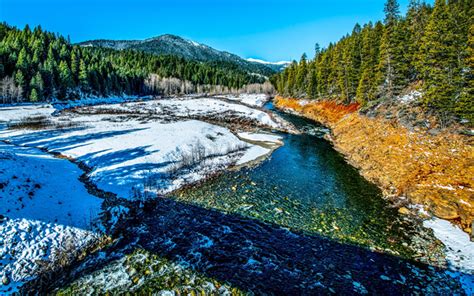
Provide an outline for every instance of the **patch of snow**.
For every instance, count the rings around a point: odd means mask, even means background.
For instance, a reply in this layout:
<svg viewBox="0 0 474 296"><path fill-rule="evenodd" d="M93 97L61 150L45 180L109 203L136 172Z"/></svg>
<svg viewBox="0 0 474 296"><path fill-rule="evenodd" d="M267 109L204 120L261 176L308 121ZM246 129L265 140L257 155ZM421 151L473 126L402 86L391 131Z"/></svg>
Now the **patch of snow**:
<svg viewBox="0 0 474 296"><path fill-rule="evenodd" d="M418 91L415 90L408 93L408 94L397 97L397 100L403 103L408 103L416 101L422 97L422 93Z"/></svg>
<svg viewBox="0 0 474 296"><path fill-rule="evenodd" d="M304 106L310 103L309 100L300 100L299 99L298 104L303 107Z"/></svg>
<svg viewBox="0 0 474 296"><path fill-rule="evenodd" d="M257 133L241 132L237 135L241 138L247 140L259 142L264 142L276 144L281 145L282 143L282 137L277 135L271 134L261 133Z"/></svg>
<svg viewBox="0 0 474 296"><path fill-rule="evenodd" d="M2 267L0 270L0 278L4 279L8 279L8 284L0 285L0 293L15 293L25 282L34 278L40 270L39 261L55 262L57 252L53 250L63 250L64 246L72 246L76 249L81 249L98 238L98 235L92 232L73 227L24 219L8 219L0 223L0 263Z"/></svg>
<svg viewBox="0 0 474 296"><path fill-rule="evenodd" d="M188 41L194 46L199 47L202 45L194 41L190 40Z"/></svg>
<svg viewBox="0 0 474 296"><path fill-rule="evenodd" d="M290 61L286 61L270 62L259 59L251 58L247 58L247 61L257 63L271 65L288 65L292 63Z"/></svg>
<svg viewBox="0 0 474 296"><path fill-rule="evenodd" d="M76 165L64 159L58 159L38 149L26 147L18 147L0 142L0 214L6 218L0 221L0 273L0 279L8 279L8 285L0 285L0 293L12 293L16 291L27 281L32 279L38 272L38 260L54 261L54 250L70 242L77 249L84 247L88 242L100 235L84 229L96 229L97 218L101 210L101 199L89 194L79 179L83 172Z"/></svg>
<svg viewBox="0 0 474 296"><path fill-rule="evenodd" d="M24 218L42 221L48 223L57 223L74 227L89 228L96 219L101 209L102 200L88 193L82 182L78 181L83 172L74 164L64 159L58 159L38 149L11 145L0 143L0 214L12 218Z"/></svg>
<svg viewBox="0 0 474 296"><path fill-rule="evenodd" d="M245 151L244 155L237 161L236 165L242 165L264 156L268 154L273 150L256 145L254 145Z"/></svg>
<svg viewBox="0 0 474 296"><path fill-rule="evenodd" d="M222 96L230 100L234 100L242 103L247 105L261 107L269 100L269 97L265 94L242 94L238 95L226 95Z"/></svg>
<svg viewBox="0 0 474 296"><path fill-rule="evenodd" d="M432 219L423 221L424 226L432 229L436 238L438 238L445 246L446 250L445 250L450 269L453 269L447 273L459 279L463 287L468 295L474 295L474 242L470 241L469 235L461 230L460 228L445 220L434 217Z"/></svg>
<svg viewBox="0 0 474 296"><path fill-rule="evenodd" d="M32 104L29 105L4 106L0 107L0 122L4 122L15 121L20 120L27 117L48 116L52 114L55 110L52 105L48 104Z"/></svg>
<svg viewBox="0 0 474 296"><path fill-rule="evenodd" d="M424 221L423 226L433 229L434 235L446 246L447 258L452 268L469 273L474 274L474 242L471 242L468 234L461 230L460 228L445 220L434 217L432 219Z"/></svg>

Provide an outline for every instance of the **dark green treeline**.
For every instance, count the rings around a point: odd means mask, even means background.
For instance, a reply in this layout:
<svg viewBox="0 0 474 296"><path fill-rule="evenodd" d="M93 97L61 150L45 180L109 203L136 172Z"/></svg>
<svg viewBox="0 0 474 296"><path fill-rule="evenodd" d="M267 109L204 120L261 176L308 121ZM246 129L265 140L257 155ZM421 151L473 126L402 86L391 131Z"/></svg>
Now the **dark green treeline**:
<svg viewBox="0 0 474 296"><path fill-rule="evenodd" d="M355 25L353 31L337 42L323 49L316 45L315 57L309 61L304 54L299 63L294 62L283 72L273 77L272 82L281 95L314 99L334 99L347 103L356 101L363 105L371 105L384 100L390 100L411 89L421 90L423 95L420 101L426 108L453 115L466 119L472 124L474 120L474 49L474 0L436 0L433 7L421 1L411 0L406 16L400 16L398 3L394 0L388 0L385 5L385 18L383 22L369 23L363 26Z"/></svg>
<svg viewBox="0 0 474 296"><path fill-rule="evenodd" d="M0 27L0 103L44 101L54 99L73 99L88 95L97 96L105 96L125 94L132 95L139 95L150 94L150 89L146 87L145 82L150 74L156 74L162 77L172 77L198 85L218 85L230 88L239 88L247 84L264 82L263 78L247 73L234 64L222 62L206 63L186 60L173 56L159 56L131 50L119 51L110 49L91 47L82 47L71 44L68 39L37 27L31 30L27 25L22 31L3 23Z"/></svg>

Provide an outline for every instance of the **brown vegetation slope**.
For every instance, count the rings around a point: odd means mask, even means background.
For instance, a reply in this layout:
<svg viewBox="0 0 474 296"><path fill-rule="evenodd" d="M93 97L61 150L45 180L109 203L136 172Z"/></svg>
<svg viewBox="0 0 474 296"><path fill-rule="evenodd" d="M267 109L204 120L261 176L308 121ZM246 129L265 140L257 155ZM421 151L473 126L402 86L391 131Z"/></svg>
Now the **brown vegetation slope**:
<svg viewBox="0 0 474 296"><path fill-rule="evenodd" d="M466 232L471 233L474 213L474 150L472 140L468 136L458 135L446 132L435 135L420 131L410 131L396 122L385 120L380 117L370 118L359 113L357 104L345 105L339 105L333 102L323 101L305 102L294 99L287 99L280 97L275 97L275 106L281 109L289 109L309 118L318 121L332 129L330 139L337 150L344 154L350 163L360 169L362 175L379 186L387 196L394 198L404 196L412 203L421 204L437 217L454 221L460 224Z"/></svg>

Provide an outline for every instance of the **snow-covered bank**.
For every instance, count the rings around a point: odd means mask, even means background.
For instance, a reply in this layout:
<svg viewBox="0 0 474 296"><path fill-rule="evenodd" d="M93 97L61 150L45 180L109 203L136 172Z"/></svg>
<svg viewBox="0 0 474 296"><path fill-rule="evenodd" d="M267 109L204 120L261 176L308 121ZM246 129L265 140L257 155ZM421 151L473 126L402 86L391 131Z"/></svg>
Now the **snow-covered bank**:
<svg viewBox="0 0 474 296"><path fill-rule="evenodd" d="M446 247L447 260L454 269L474 275L474 242L470 241L469 234L463 232L460 228L445 220L434 217L423 222L424 226L432 229L435 235Z"/></svg>
<svg viewBox="0 0 474 296"><path fill-rule="evenodd" d="M62 253L80 250L95 241L99 239L99 235L90 231L68 226L26 219L8 219L0 223L0 278L2 282L0 285L0 294L10 294L18 291L24 283L34 278L41 270L41 263L54 263Z"/></svg>
<svg viewBox="0 0 474 296"><path fill-rule="evenodd" d="M435 237L439 239L446 246L446 258L450 266L454 271L449 273L454 277L459 278L462 285L468 295L474 295L474 242L470 241L469 235L448 221L434 217L423 222L424 226L433 230Z"/></svg>
<svg viewBox="0 0 474 296"><path fill-rule="evenodd" d="M179 99L168 99L129 103L117 104L100 105L75 111L81 113L122 113L149 115L154 115L163 117L179 119L180 118L199 118L225 121L242 120L252 121L254 124L273 128L286 129L285 122L278 117L271 117L268 113L237 103L231 103L214 98L181 98Z"/></svg>
<svg viewBox="0 0 474 296"><path fill-rule="evenodd" d="M153 122L143 122L135 120L129 120L122 122L117 122L117 116L92 115L75 117L72 121L83 123L81 127L59 130L44 131L26 130L11 130L0 134L0 139L8 140L15 144L43 148L78 160L91 167L90 180L103 190L115 193L120 197L133 198L137 189L140 191L153 189L156 193L164 193L172 191L185 183L198 181L214 171L221 170L237 161L242 150L250 146L240 140L225 128L194 120L190 120L167 123ZM153 183L153 188L145 188L146 183Z"/></svg>
<svg viewBox="0 0 474 296"><path fill-rule="evenodd" d="M79 179L83 172L77 166L66 160L56 158L35 148L21 147L0 143L0 196L1 214L13 218L22 218L83 228L89 228L101 210L101 199L89 194Z"/></svg>
<svg viewBox="0 0 474 296"><path fill-rule="evenodd" d="M237 101L247 105L259 107L263 107L264 104L269 100L269 96L265 94L242 94L238 95L227 95L221 96L229 100Z"/></svg>
<svg viewBox="0 0 474 296"><path fill-rule="evenodd" d="M237 135L241 138L252 141L259 142L270 143L278 145L282 145L282 137L277 135L265 133L257 133L241 132Z"/></svg>
<svg viewBox="0 0 474 296"><path fill-rule="evenodd" d="M255 145L245 151L245 154L241 158L236 164L240 165L257 160L264 157L268 155L275 149L283 144L282 137L276 135L264 133L257 133L241 132L237 134L240 138L253 143L258 143L262 145Z"/></svg>
<svg viewBox="0 0 474 296"><path fill-rule="evenodd" d="M50 116L56 109L52 105L48 104L31 104L29 105L22 105L14 106L0 107L0 122L6 122L20 120L27 117L40 116Z"/></svg>
<svg viewBox="0 0 474 296"><path fill-rule="evenodd" d="M79 168L67 160L54 158L49 154L35 148L21 147L0 143L0 216L8 218L0 218L0 278L2 282L0 286L0 293L12 293L16 291L27 281L33 278L39 271L40 265L38 261L49 262L54 261L55 252L68 244L79 250L93 240L97 239L101 235L91 231L101 210L101 200L89 194L79 179L82 172Z"/></svg>
<svg viewBox="0 0 474 296"><path fill-rule="evenodd" d="M252 142L281 145L277 137L273 138L269 135L265 135L265 140L249 138L242 134L238 138L227 128L197 120L189 120L189 118L212 118L212 122L221 120L241 122L249 121L257 126L284 129L285 123L281 118L278 123L266 112L236 103L229 103L223 100L207 98L184 98L182 99L169 99L117 104L100 105L77 108L72 112L64 112L57 116L48 118L52 123L65 124L67 128L56 128L39 130L26 128L5 130L0 133L0 140L6 140L20 146L39 147L78 160L91 168L88 178L102 190L114 193L123 198L135 198L144 195L165 194L187 184L193 183L203 179L207 176L223 170L233 165L241 165L260 158L272 150Z"/></svg>

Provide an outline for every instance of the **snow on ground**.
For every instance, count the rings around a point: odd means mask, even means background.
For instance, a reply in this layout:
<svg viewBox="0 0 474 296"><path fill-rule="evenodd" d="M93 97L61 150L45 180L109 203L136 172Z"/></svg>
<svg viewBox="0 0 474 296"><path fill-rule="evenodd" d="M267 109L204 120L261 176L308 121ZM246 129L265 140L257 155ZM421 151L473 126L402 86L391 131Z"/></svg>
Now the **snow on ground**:
<svg viewBox="0 0 474 296"><path fill-rule="evenodd" d="M225 128L195 120L189 120L165 123L155 121L145 122L138 120L128 120L117 123L119 116L111 115L81 115L71 118L75 122L83 122L82 126L59 130L11 130L0 132L0 139L8 140L15 144L44 148L76 159L91 167L90 178L100 189L115 193L120 197L129 198L135 197L136 190L150 190L157 193L167 193L183 185L203 179L209 174L222 170L235 163L251 145L241 140Z"/></svg>
<svg viewBox="0 0 474 296"><path fill-rule="evenodd" d="M240 138L252 141L261 142L272 143L280 145L282 144L282 137L277 135L264 133L257 133L241 132L237 134Z"/></svg>
<svg viewBox="0 0 474 296"><path fill-rule="evenodd" d="M82 171L74 164L64 159L55 158L51 155L34 148L21 147L0 143L0 203L1 207L0 214L13 218L25 218L42 221L48 223L58 223L71 226L84 228L88 227L96 218L101 209L101 199L89 194L83 184L79 181Z"/></svg>
<svg viewBox="0 0 474 296"><path fill-rule="evenodd" d="M242 157L236 162L236 165L242 165L251 162L264 156L269 154L272 150L272 149L265 148L257 145L255 145L246 150Z"/></svg>
<svg viewBox="0 0 474 296"><path fill-rule="evenodd" d="M227 120L243 119L251 121L255 124L275 128L282 127L266 113L240 104L234 104L215 99L191 99L187 98L128 103L79 108L77 113L66 112L56 116L51 116L55 109L50 105L17 106L0 108L0 121L15 121L34 116L45 116L50 124L41 130L36 126L29 130L27 122L19 128L0 130L0 151L0 278L6 284L0 285L0 294L13 292L38 273L38 260L53 261L57 250L72 245L76 251L99 237L99 232L90 230L101 210L101 200L89 194L78 178L84 173L70 161L53 157L43 150L59 153L88 165L92 169L88 174L89 179L101 189L125 198L143 197L147 193L166 193L187 184L200 180L213 173L224 170L234 164L244 164L271 152L272 147L268 148L246 142L261 142L267 146L280 144L280 137L264 134L241 133L238 138L227 128L188 118L207 118ZM127 208L114 207L111 211L113 218L126 214ZM100 114L103 109L121 114ZM87 109L86 114L80 114L82 109Z"/></svg>
<svg viewBox="0 0 474 296"><path fill-rule="evenodd" d="M422 97L422 93L418 91L414 90L415 91L412 91L407 94L397 97L398 100L403 103L408 103L413 102L417 100Z"/></svg>
<svg viewBox="0 0 474 296"><path fill-rule="evenodd" d="M52 114L55 110L50 104L33 104L29 105L23 105L3 107L0 108L0 122L4 122L13 121L19 120L23 118L37 116L48 116Z"/></svg>
<svg viewBox="0 0 474 296"><path fill-rule="evenodd" d="M259 145L255 145L246 150L244 155L240 158L236 165L241 165L255 160L265 156L271 153L275 149L283 144L282 137L276 135L263 133L256 133L242 132L237 135L242 139L253 142L261 142L265 147Z"/></svg>
<svg viewBox="0 0 474 296"><path fill-rule="evenodd" d="M82 98L78 100L58 101L54 103L54 107L56 110L60 110L79 107L86 106L92 106L102 104L116 104L141 100L147 100L151 99L151 96L140 97L138 96L116 96L112 97L88 97Z"/></svg>
<svg viewBox="0 0 474 296"><path fill-rule="evenodd" d="M429 220L425 220L423 223L424 226L432 229L436 238L437 238L446 246L446 258L450 267L453 271L448 273L454 277L459 279L465 290L468 295L474 295L474 242L470 241L469 235L448 221L434 217Z"/></svg>
<svg viewBox="0 0 474 296"><path fill-rule="evenodd" d="M98 235L84 229L92 229L94 224L101 209L101 200L94 196L90 195L79 180L82 171L75 165L64 159L58 159L38 149L11 145L0 143L0 215L7 218L0 218L0 278L4 284L0 286L0 294L14 292L26 281L32 278L36 273L39 266L37 260L54 260L53 251L68 242L79 248Z"/></svg>
<svg viewBox="0 0 474 296"><path fill-rule="evenodd" d="M226 121L233 119L245 119L253 121L257 124L267 126L273 128L285 128L282 120L277 117L272 117L266 112L236 103L231 103L221 100L213 98L182 98L178 99L168 99L119 104L103 105L90 107L97 112L104 112L108 111L141 114L165 116L171 116L176 118L191 117L208 118ZM87 112L91 111L86 109Z"/></svg>
<svg viewBox="0 0 474 296"><path fill-rule="evenodd" d="M269 100L269 97L265 94L242 94L238 95L224 95L223 97L227 99L240 102L247 105L261 107Z"/></svg>
<svg viewBox="0 0 474 296"><path fill-rule="evenodd" d="M461 271L470 273L474 275L474 242L470 241L469 235L448 221L434 217L432 219L424 221L424 226L433 229L434 235L445 244L447 251L447 258L452 267Z"/></svg>
<svg viewBox="0 0 474 296"><path fill-rule="evenodd" d="M2 284L0 284L0 294L10 294L18 291L24 282L32 279L38 273L40 268L39 261L48 262L55 261L58 251L70 248L77 250L81 249L98 238L98 235L92 232L73 227L63 225L46 223L42 221L37 221L26 219L7 219L4 221L0 222L0 277Z"/></svg>

